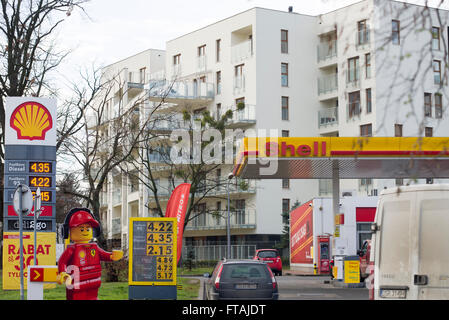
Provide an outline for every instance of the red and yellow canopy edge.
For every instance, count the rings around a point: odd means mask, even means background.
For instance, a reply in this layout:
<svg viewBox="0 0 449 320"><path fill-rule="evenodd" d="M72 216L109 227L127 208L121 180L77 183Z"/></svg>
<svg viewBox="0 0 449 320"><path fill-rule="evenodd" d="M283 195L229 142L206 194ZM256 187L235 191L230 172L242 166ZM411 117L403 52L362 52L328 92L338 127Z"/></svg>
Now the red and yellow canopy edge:
<svg viewBox="0 0 449 320"><path fill-rule="evenodd" d="M415 157L449 157L449 137L260 137L256 138L250 137L244 138L236 159L233 174L238 176L250 157L271 158L275 159L280 158L326 158L357 157L361 158L384 157L400 158Z"/></svg>

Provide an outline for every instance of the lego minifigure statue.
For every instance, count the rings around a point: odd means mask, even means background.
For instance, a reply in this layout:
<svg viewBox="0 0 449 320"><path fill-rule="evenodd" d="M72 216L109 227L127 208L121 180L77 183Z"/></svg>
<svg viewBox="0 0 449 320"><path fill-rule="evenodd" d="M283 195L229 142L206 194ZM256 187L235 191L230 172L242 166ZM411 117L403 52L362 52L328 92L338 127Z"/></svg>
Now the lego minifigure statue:
<svg viewBox="0 0 449 320"><path fill-rule="evenodd" d="M70 238L71 244L69 244L61 256L58 262L58 283L66 283L66 294L67 300L97 300L98 290L101 285L101 261L115 261L120 260L123 256L123 251L119 250L114 250L111 252L107 252L97 246L97 244L91 241L94 237L98 237L100 233L100 225L88 208L75 208L70 210L65 219L63 229L64 239Z"/></svg>

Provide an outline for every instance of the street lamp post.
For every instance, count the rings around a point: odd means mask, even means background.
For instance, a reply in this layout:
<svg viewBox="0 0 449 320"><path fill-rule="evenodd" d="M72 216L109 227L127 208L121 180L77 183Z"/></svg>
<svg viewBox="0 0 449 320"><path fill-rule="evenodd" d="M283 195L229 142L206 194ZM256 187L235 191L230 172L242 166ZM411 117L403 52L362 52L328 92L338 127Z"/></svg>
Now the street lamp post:
<svg viewBox="0 0 449 320"><path fill-rule="evenodd" d="M231 246L230 227L230 199L229 184L232 178L234 177L232 173L229 173L228 175L227 186L227 259L230 259L231 257Z"/></svg>

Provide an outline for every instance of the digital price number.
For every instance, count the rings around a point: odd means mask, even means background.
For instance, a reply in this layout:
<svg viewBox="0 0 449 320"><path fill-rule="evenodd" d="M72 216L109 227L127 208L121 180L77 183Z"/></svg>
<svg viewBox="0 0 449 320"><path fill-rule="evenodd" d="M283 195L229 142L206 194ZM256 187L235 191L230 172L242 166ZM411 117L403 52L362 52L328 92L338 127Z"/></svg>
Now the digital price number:
<svg viewBox="0 0 449 320"><path fill-rule="evenodd" d="M49 191L41 191L41 201L44 202L51 202L52 200L52 193ZM35 197L35 191L32 191L33 199L34 201Z"/></svg>
<svg viewBox="0 0 449 320"><path fill-rule="evenodd" d="M52 163L50 162L43 162L31 161L33 162L29 162L29 172L34 173L52 173Z"/></svg>
<svg viewBox="0 0 449 320"><path fill-rule="evenodd" d="M169 221L151 221L147 223L146 244L146 252L147 256L156 256L156 280L173 280L174 274L173 270L174 256L173 258L174 252L173 247L174 241L173 236L173 222Z"/></svg>
<svg viewBox="0 0 449 320"><path fill-rule="evenodd" d="M29 176L29 186L34 187L39 187L50 188L52 185L52 177L40 176Z"/></svg>

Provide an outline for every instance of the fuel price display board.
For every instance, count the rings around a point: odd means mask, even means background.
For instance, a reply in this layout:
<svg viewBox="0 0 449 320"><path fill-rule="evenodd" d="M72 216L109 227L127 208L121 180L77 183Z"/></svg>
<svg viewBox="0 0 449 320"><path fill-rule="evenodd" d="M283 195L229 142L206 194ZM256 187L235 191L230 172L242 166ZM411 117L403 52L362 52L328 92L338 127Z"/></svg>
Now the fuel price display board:
<svg viewBox="0 0 449 320"><path fill-rule="evenodd" d="M130 258L129 259L129 286L139 285L159 286L176 286L176 266L177 262L176 225L176 218L131 218L129 226L130 230L129 245Z"/></svg>

